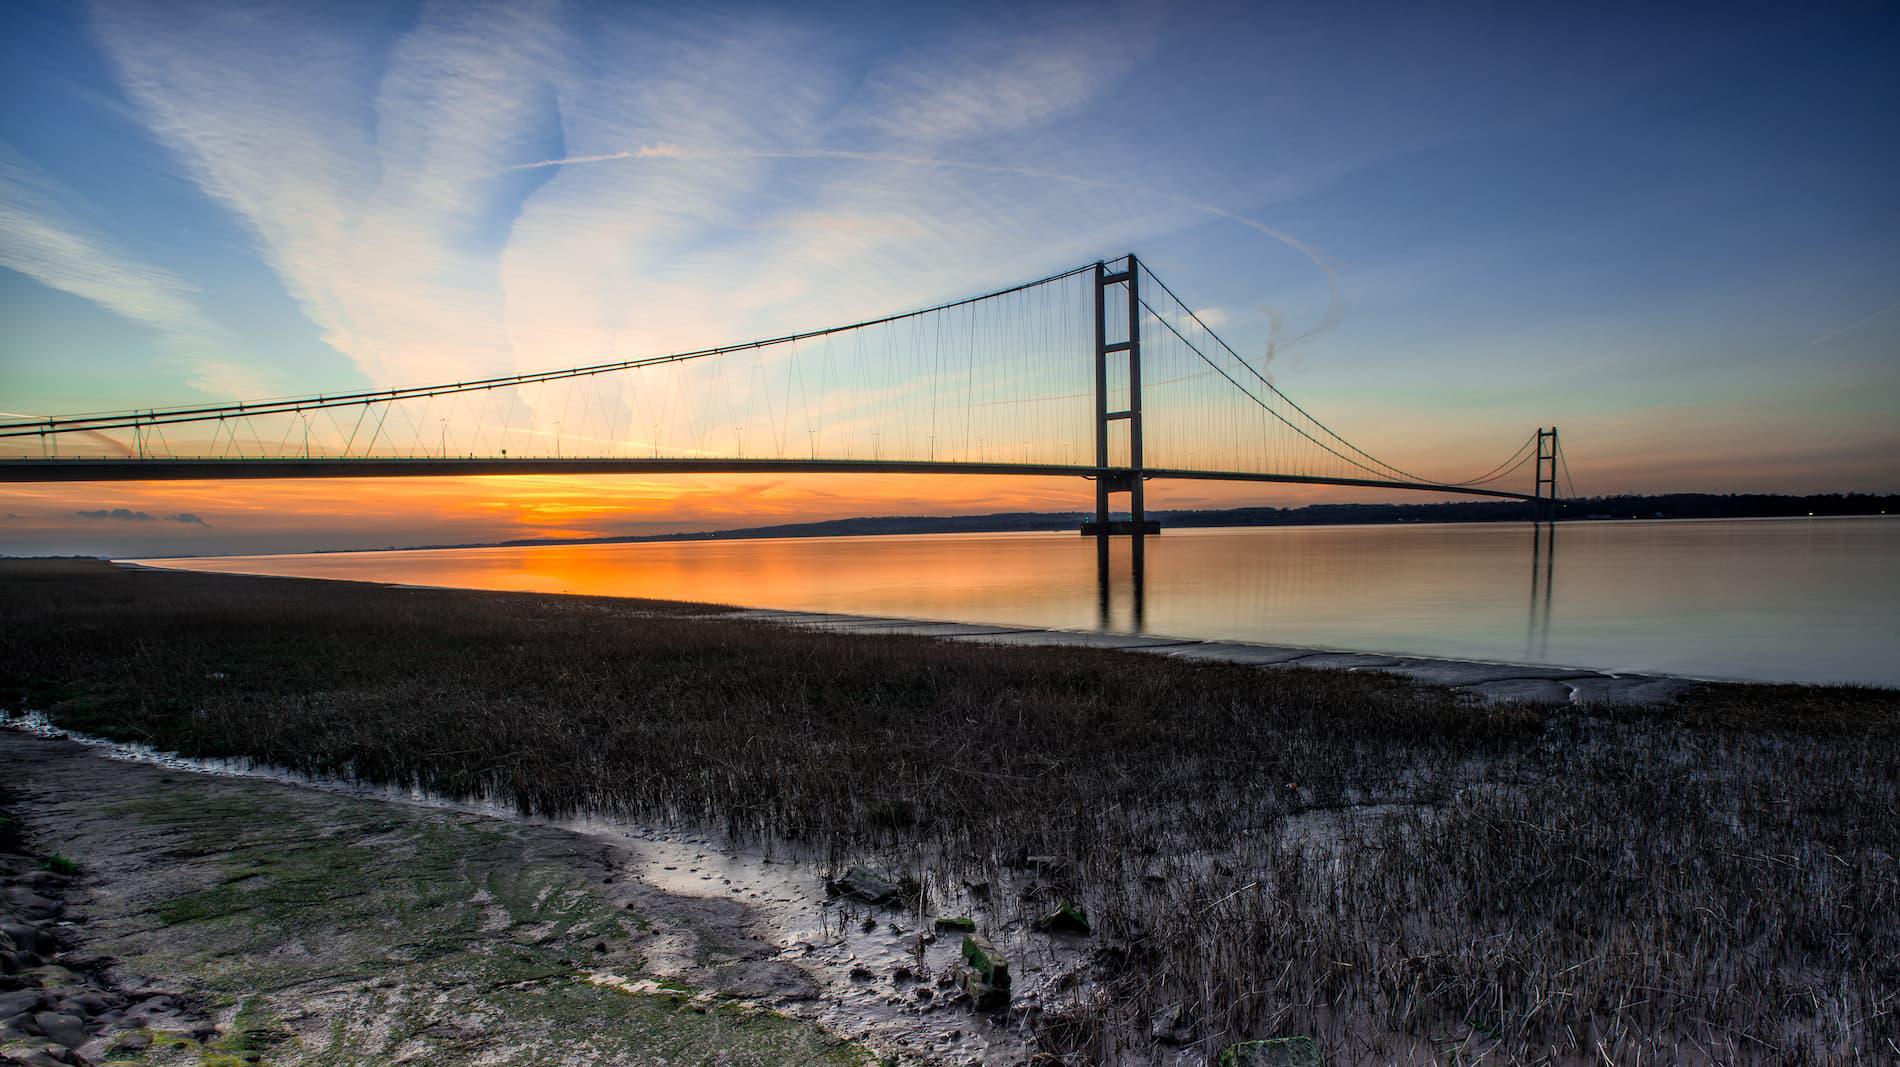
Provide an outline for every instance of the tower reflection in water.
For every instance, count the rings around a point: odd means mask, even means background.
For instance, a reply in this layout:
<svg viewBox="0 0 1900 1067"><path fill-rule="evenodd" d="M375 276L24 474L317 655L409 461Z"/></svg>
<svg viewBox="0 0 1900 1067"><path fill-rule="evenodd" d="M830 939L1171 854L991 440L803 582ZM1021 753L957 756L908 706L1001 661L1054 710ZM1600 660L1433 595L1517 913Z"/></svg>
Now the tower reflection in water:
<svg viewBox="0 0 1900 1067"><path fill-rule="evenodd" d="M1120 570L1115 557L1124 554L1116 551L1116 538L1108 534L1095 534L1097 562L1098 629L1108 632L1145 633L1145 536L1135 532L1125 538L1128 573L1127 589L1128 599L1125 615L1118 612L1115 574Z"/></svg>
<svg viewBox="0 0 1900 1067"><path fill-rule="evenodd" d="M1127 537L1120 552L1114 535L1095 535L1098 629L1105 632L1146 633L1146 538L1138 533ZM1524 652L1527 659L1542 661L1548 657L1554 579L1555 523L1532 523L1531 569ZM1117 580L1123 569L1117 557L1126 555L1126 583Z"/></svg>
<svg viewBox="0 0 1900 1067"><path fill-rule="evenodd" d="M1546 660L1548 655L1555 549L1555 523L1532 523L1533 547L1531 558L1530 607L1526 630L1525 657L1540 661Z"/></svg>

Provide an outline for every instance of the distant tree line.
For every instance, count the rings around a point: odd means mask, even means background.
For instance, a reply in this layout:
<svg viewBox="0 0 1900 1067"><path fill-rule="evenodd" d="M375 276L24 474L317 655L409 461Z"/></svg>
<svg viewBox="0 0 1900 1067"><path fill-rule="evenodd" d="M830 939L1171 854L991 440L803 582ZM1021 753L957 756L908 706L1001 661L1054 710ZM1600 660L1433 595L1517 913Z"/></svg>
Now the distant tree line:
<svg viewBox="0 0 1900 1067"><path fill-rule="evenodd" d="M1587 498L1561 502L1560 518L1642 519L1723 518L1900 514L1900 495L1852 494L1783 495L1763 494L1686 494L1624 495ZM1321 504L1281 509L1272 507L1153 513L1166 525L1181 527L1381 523L1523 521L1529 517L1530 504L1517 501L1460 501L1422 504Z"/></svg>

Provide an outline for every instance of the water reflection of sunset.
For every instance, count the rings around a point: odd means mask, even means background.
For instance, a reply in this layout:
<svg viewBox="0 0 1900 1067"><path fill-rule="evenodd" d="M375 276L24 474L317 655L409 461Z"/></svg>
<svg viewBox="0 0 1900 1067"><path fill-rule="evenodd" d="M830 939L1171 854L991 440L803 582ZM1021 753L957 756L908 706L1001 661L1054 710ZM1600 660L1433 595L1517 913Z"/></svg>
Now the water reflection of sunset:
<svg viewBox="0 0 1900 1067"><path fill-rule="evenodd" d="M1713 676L1899 682L1888 650L1892 605L1900 596L1890 521L1865 519L1565 523L1537 547L1526 525L1511 523L1174 530L1146 541L1144 614L1134 618L1128 538L1114 540L1106 618L1099 598L1094 540L1060 532L708 541L246 557L168 562L193 569L495 589L659 598L761 607L1066 628L1140 629L1167 635Z"/></svg>

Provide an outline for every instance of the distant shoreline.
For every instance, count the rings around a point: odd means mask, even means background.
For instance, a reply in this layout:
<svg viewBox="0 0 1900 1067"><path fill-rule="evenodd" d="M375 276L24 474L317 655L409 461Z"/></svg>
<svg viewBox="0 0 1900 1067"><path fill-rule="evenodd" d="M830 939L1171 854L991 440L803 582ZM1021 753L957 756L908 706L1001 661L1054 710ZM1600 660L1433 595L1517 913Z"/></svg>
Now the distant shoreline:
<svg viewBox="0 0 1900 1067"><path fill-rule="evenodd" d="M1076 532L1088 514L1081 512L1010 512L979 515L860 517L713 530L566 538L527 538L495 541L230 553L184 554L130 558L175 559L568 546L649 543L1010 532ZM1570 520L1705 519L1820 517L1871 517L1900 513L1900 494L1811 494L1807 495L1733 494L1624 495L1562 502L1560 516ZM1459 502L1431 504L1318 504L1292 508L1258 507L1148 511L1166 529L1224 528L1280 526L1396 525L1519 522L1529 519L1528 505L1518 502Z"/></svg>

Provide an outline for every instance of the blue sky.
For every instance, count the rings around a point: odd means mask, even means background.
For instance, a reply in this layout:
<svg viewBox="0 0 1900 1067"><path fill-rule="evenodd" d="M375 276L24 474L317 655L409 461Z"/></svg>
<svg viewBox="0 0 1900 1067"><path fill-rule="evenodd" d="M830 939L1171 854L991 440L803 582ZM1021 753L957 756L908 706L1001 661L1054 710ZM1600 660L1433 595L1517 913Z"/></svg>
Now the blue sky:
<svg viewBox="0 0 1900 1067"><path fill-rule="evenodd" d="M1501 457L1536 424L1561 424L1582 490L1900 490L1900 179L1900 7L1423 5L942 5L920 14L892 5L422 4L27 3L6 6L0 124L0 411L50 413L451 379L767 335L944 300L1133 248L1247 353L1275 344L1277 383L1356 441L1417 471L1461 478Z"/></svg>

